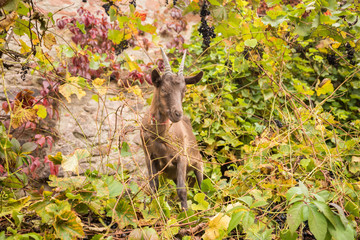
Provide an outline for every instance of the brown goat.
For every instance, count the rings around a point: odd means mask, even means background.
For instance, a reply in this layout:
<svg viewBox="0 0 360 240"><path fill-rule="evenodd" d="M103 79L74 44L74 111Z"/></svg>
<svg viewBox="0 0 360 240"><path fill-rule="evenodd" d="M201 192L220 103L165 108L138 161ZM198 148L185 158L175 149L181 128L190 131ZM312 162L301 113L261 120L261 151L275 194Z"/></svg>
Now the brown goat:
<svg viewBox="0 0 360 240"><path fill-rule="evenodd" d="M186 176L189 171L194 171L200 187L203 179L203 162L194 136L189 118L183 116L182 102L186 89L186 84L194 84L200 81L203 75L203 71L192 77L183 77L183 71L186 52L184 54L179 70L178 74L173 74L166 53L161 49L165 67L165 72L162 77L155 68L150 75L155 88L152 103L150 109L143 119L141 131L143 148L145 153L146 162L150 178L150 186L155 192L159 186L158 174L165 173L167 177L175 181L177 188L177 192L180 199L182 208L187 210L187 203Z"/></svg>

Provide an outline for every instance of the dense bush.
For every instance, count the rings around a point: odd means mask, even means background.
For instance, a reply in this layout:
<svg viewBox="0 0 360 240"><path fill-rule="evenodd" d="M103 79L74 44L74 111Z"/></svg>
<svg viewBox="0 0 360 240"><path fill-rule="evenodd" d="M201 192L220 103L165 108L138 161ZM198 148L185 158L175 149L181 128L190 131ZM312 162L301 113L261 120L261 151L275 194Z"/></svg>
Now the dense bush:
<svg viewBox="0 0 360 240"><path fill-rule="evenodd" d="M184 14L191 12L201 15L203 20L195 27L189 44L184 44L180 34L168 44L174 67L178 62L178 53L185 47L193 57L187 57L184 70L204 71L204 78L199 84L190 87L186 94L185 111L189 115L205 161L205 179L201 187L202 192L191 189L189 195L190 211L180 212L173 182L163 179L157 196L148 196L142 187L130 180L130 174L117 166L109 165L117 174L110 176L100 174L96 171L87 171L84 176L68 178L50 177L48 184L52 190L28 189L28 177L39 164L35 149L53 141L46 136L36 134L30 143L20 144L4 126L0 126L0 173L2 226L7 226L0 234L0 238L27 239L55 238L68 239L86 237L90 239L110 239L114 237L180 239L202 238L207 239L355 239L359 231L359 140L360 123L358 107L360 103L359 50L360 25L354 3L330 1L265 1L258 6L242 0L224 1L210 0L208 6L174 1L173 5L185 11L181 14L178 9L169 11L173 18L182 20ZM45 100L49 89L57 89L67 100L74 93L80 98L85 94L84 88L92 88L100 97L106 93L105 83L119 62L114 51L119 44L121 49L126 46L122 43L143 32L151 33L156 44L156 26L141 23L146 14L136 13L134 0L128 13L123 13L112 3L108 11L110 21L105 17L96 17L82 8L76 18L58 20L57 25L61 28L68 28L72 31L74 44L59 47L59 62L51 62L39 46L22 44L22 50L29 58L30 66L43 73L52 72L54 77L44 85L43 98L39 98L26 91L13 100L9 99L1 106L11 117L6 127L26 127L27 122L36 123L50 114L52 107ZM44 15L40 20L29 17L33 10L29 4L21 2L17 11L29 28L14 22L14 35L29 37L50 48L54 42L46 27L40 35L35 21L46 22ZM45 158L51 164L53 176L58 172L57 163L74 172L80 159L92 158L86 149L78 149L67 157L59 153ZM140 63L121 55L125 67L140 82L144 77ZM120 142L119 156L130 156L132 151L126 142ZM32 118L19 118L16 108ZM141 96L139 87L129 90ZM168 27L179 33L176 23ZM21 197L20 190L26 190L27 196Z"/></svg>

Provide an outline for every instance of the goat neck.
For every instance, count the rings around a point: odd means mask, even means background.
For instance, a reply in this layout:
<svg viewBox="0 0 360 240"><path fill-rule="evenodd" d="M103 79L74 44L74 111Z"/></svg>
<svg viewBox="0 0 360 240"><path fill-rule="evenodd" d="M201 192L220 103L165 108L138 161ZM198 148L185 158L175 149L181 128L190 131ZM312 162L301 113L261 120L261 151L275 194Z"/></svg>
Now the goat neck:
<svg viewBox="0 0 360 240"><path fill-rule="evenodd" d="M170 120L168 116L160 111L160 97L159 90L157 89L155 89L152 102L150 108L149 116L149 121L150 125L152 128L156 128L159 134L164 133L168 125L170 125Z"/></svg>

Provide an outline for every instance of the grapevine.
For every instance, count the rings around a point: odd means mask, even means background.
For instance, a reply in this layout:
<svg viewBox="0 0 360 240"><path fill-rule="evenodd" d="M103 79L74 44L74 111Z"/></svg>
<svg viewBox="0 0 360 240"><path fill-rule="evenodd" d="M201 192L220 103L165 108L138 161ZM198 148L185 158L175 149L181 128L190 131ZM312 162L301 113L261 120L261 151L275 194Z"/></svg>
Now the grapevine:
<svg viewBox="0 0 360 240"><path fill-rule="evenodd" d="M129 42L126 40L122 40L119 44L115 45L115 54L118 55L122 53L123 51L129 47Z"/></svg>
<svg viewBox="0 0 360 240"><path fill-rule="evenodd" d="M25 81L27 73L28 73L29 67L30 66L24 65L23 65L20 72L21 74L21 78L24 82Z"/></svg>
<svg viewBox="0 0 360 240"><path fill-rule="evenodd" d="M212 38L216 37L215 33L214 32L214 26L210 27L207 22L206 17L206 16L210 15L210 13L208 9L208 5L206 1L204 1L204 3L202 7L200 12L201 20L201 24L198 30L201 35L202 35L203 39L203 50L204 50L210 47L210 43Z"/></svg>
<svg viewBox="0 0 360 240"><path fill-rule="evenodd" d="M339 66L339 62L338 64L335 54L327 54L327 55L326 57L330 65L335 66L333 67L337 67Z"/></svg>
<svg viewBox="0 0 360 240"><path fill-rule="evenodd" d="M346 43L345 46L347 55L347 59L348 59L351 65L355 65L356 63L354 60L353 61L355 52L354 48L348 43Z"/></svg>

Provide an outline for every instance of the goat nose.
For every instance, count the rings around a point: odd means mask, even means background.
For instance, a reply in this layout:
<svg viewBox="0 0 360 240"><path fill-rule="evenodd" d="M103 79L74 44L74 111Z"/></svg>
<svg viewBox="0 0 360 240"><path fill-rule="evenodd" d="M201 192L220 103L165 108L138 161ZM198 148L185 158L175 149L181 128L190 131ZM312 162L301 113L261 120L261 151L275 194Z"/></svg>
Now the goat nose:
<svg viewBox="0 0 360 240"><path fill-rule="evenodd" d="M182 111L174 110L174 115L179 118L182 116Z"/></svg>

